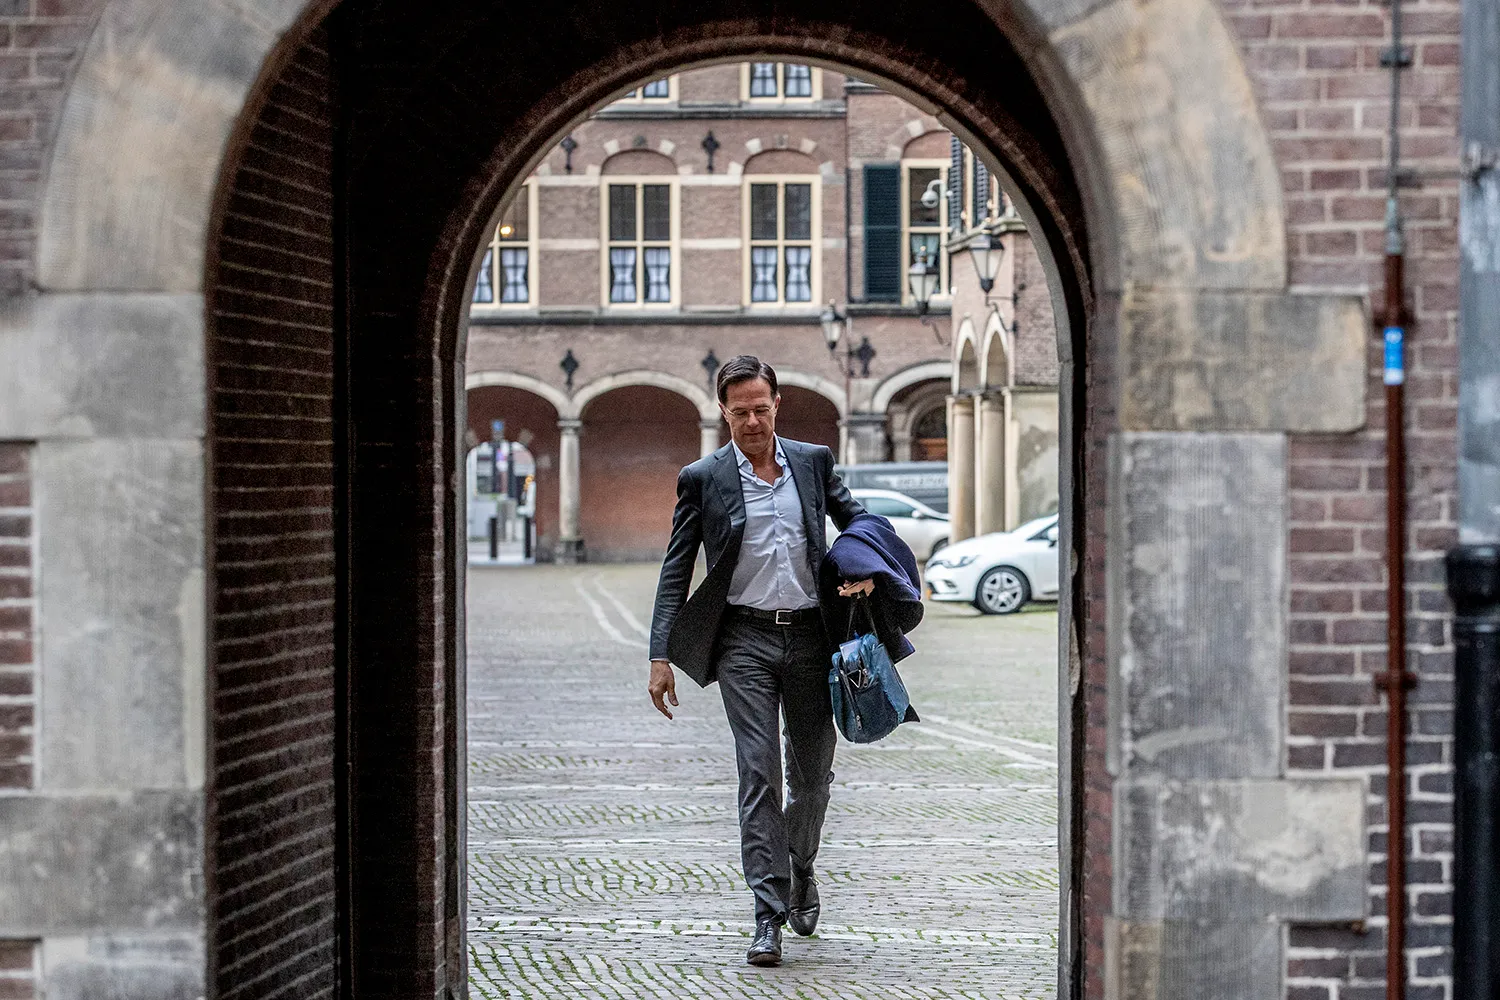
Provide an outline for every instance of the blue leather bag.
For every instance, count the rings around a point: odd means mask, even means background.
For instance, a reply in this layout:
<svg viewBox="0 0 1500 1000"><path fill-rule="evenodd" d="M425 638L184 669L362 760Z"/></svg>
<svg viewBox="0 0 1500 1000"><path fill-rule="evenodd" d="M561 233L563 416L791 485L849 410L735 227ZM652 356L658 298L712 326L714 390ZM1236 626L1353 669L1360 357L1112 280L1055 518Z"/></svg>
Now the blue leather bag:
<svg viewBox="0 0 1500 1000"><path fill-rule="evenodd" d="M886 649L876 636L872 617L863 597L856 597L850 611L849 639L842 643L832 659L829 682L835 722L846 739L853 743L872 743L892 733L904 721L919 722L903 683ZM862 606L871 627L865 634L855 635L854 612Z"/></svg>

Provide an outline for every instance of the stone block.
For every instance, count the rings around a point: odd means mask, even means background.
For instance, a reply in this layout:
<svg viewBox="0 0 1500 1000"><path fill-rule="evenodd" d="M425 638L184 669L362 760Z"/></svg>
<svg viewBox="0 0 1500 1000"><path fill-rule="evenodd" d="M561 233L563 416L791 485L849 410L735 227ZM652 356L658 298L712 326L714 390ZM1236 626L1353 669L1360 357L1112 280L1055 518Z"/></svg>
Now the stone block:
<svg viewBox="0 0 1500 1000"><path fill-rule="evenodd" d="M94 938L51 938L44 943L43 954L45 994L48 1000L199 1000L206 995L204 950L202 936L117 936Z"/></svg>
<svg viewBox="0 0 1500 1000"><path fill-rule="evenodd" d="M38 606L42 643L39 650L40 707L38 782L42 788L80 790L202 787L205 738L205 628L203 447L200 441L99 441L42 443L36 450L37 530L41 566Z"/></svg>
<svg viewBox="0 0 1500 1000"><path fill-rule="evenodd" d="M1364 788L1361 780L1273 780L1116 783L1115 809L1115 914L1132 921L1193 921L1219 924L1258 919L1314 922L1351 921L1365 917L1367 866L1364 838Z"/></svg>
<svg viewBox="0 0 1500 1000"><path fill-rule="evenodd" d="M203 801L200 793L155 791L116 796L0 796L0 937L19 938L85 934L101 928L201 932L203 917Z"/></svg>
<svg viewBox="0 0 1500 1000"><path fill-rule="evenodd" d="M46 290L101 288L143 291L191 291L203 287L205 240L227 140L274 45L306 7L305 0L217 0L164 4L154 0L118 0L107 4L74 77L61 116L41 209L37 281Z"/></svg>
<svg viewBox="0 0 1500 1000"><path fill-rule="evenodd" d="M1121 376L1120 423L1125 430L1344 432L1363 427L1367 344L1371 334L1362 299L1354 296L1243 292L1216 292L1134 287L1120 301L1119 355Z"/></svg>
<svg viewBox="0 0 1500 1000"><path fill-rule="evenodd" d="M1285 648L1286 446L1280 435L1124 433L1111 439L1110 527L1108 541L1108 651L1110 663L1110 767L1119 775L1188 778L1270 777L1281 773Z"/></svg>
<svg viewBox="0 0 1500 1000"><path fill-rule="evenodd" d="M1282 996L1282 930L1275 922L1188 923L1175 921L1159 922L1138 922L1109 919L1106 924L1106 996L1119 1000L1279 1000Z"/></svg>
<svg viewBox="0 0 1500 1000"><path fill-rule="evenodd" d="M1028 0L1031 17L1048 31L1056 59L1081 100L1103 163L1092 173L1106 189L1112 231L1104 235L1100 278L1108 289L1161 282L1216 289L1281 289L1286 282L1286 250L1279 175L1239 51L1217 5L1199 0L1155 0L1151 3L1090 0Z"/></svg>
<svg viewBox="0 0 1500 1000"><path fill-rule="evenodd" d="M0 302L0 433L0 438L29 439L148 436L189 438L203 435L205 416L204 304L201 295L129 295L101 293L23 297Z"/></svg>

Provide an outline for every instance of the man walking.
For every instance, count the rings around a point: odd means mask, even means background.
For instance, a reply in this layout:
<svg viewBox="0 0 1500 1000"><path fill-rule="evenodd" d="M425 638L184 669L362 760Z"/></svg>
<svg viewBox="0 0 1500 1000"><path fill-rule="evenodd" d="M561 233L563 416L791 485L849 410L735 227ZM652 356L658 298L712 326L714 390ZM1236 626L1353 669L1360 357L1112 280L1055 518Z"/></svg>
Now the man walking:
<svg viewBox="0 0 1500 1000"><path fill-rule="evenodd" d="M677 702L672 662L704 687L717 679L736 746L743 871L755 898L756 932L746 958L751 965L779 965L783 923L804 936L813 933L821 910L813 870L829 795L836 738L827 679L832 648L818 600L817 574L825 553L825 512L841 530L863 510L833 471L834 458L829 448L778 438L774 426L780 399L774 370L756 357L740 355L720 367L717 396L731 433L731 443L680 471L671 538L660 576L650 637L650 693L656 708L670 719ZM701 586L687 597L699 545L704 547L709 570ZM784 808L779 719L785 715L787 797ZM871 592L874 583L867 580L840 586L840 596Z"/></svg>

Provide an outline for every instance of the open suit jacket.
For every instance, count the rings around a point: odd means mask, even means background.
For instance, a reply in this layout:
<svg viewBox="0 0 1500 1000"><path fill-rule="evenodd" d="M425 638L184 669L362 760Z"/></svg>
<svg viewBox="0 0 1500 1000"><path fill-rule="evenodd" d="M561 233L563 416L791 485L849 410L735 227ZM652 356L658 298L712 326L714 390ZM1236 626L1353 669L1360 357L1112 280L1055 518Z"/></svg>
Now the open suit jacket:
<svg viewBox="0 0 1500 1000"><path fill-rule="evenodd" d="M734 447L729 444L680 470L671 537L662 567L655 602L650 641L651 659L668 659L704 687L716 680L714 651L744 533L746 514ZM800 498L807 541L806 552L815 581L826 551L825 512L841 530L863 510L834 472L834 455L827 447L781 438L781 443ZM703 583L687 597L700 543L704 548L708 569ZM825 613L825 631L832 635Z"/></svg>

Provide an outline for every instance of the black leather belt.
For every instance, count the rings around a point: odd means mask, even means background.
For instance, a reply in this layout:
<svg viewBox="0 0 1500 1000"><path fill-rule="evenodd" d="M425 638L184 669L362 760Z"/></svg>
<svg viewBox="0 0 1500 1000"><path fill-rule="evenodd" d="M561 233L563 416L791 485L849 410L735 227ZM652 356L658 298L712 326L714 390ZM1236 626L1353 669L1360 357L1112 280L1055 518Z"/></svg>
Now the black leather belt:
<svg viewBox="0 0 1500 1000"><path fill-rule="evenodd" d="M820 622L817 607L794 610L783 609L779 610L764 610L746 606L730 605L729 610L734 616L786 626L805 625Z"/></svg>

